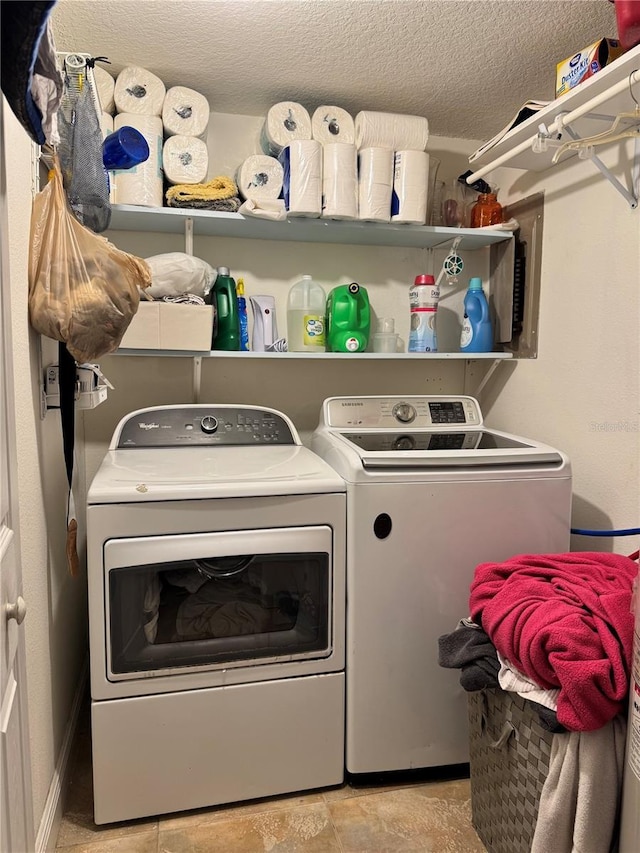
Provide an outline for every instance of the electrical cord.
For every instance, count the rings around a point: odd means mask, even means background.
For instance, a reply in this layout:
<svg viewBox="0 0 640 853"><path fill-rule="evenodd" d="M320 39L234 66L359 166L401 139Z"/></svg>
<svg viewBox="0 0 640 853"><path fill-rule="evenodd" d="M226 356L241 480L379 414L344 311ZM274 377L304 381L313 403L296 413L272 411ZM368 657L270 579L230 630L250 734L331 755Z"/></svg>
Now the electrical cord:
<svg viewBox="0 0 640 853"><path fill-rule="evenodd" d="M640 535L640 528L601 530L575 528L571 528L570 532L575 535L596 536L608 537L611 536L623 536Z"/></svg>

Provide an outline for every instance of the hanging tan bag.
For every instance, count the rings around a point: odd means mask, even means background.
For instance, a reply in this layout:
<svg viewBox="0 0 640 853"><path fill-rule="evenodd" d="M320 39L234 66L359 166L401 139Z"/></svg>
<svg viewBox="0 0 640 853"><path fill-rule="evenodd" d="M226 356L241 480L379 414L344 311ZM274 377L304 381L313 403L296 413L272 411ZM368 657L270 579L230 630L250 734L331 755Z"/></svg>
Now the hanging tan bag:
<svg viewBox="0 0 640 853"><path fill-rule="evenodd" d="M29 275L29 315L32 326L43 335L66 343L68 351L78 363L90 362L117 349L126 330L138 308L141 291L151 285L151 273L145 261L119 250L105 238L92 232L78 221L69 207L64 190L59 163L56 157L48 184L34 199L31 223Z"/></svg>

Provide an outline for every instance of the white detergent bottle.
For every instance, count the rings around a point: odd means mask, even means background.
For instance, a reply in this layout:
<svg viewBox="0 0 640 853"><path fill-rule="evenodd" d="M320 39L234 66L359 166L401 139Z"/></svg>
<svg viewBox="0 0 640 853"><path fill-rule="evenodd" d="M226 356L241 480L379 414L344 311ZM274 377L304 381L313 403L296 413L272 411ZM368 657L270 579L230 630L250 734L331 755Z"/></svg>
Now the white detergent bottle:
<svg viewBox="0 0 640 853"><path fill-rule="evenodd" d="M326 296L323 287L312 279L311 275L304 275L301 280L292 286L289 292L287 307L287 344L289 352L325 352L326 344L325 334L326 314Z"/></svg>

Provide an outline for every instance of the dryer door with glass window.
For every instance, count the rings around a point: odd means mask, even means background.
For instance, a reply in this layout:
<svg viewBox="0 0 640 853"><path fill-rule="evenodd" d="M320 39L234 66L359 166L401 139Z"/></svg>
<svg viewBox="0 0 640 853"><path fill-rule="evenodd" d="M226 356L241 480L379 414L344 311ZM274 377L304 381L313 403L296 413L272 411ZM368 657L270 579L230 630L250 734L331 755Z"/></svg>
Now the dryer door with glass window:
<svg viewBox="0 0 640 853"><path fill-rule="evenodd" d="M112 539L104 545L107 642L106 655L107 679L115 681L183 672L260 666L280 661L310 661L330 656L332 647L332 530L326 525L304 527Z"/></svg>

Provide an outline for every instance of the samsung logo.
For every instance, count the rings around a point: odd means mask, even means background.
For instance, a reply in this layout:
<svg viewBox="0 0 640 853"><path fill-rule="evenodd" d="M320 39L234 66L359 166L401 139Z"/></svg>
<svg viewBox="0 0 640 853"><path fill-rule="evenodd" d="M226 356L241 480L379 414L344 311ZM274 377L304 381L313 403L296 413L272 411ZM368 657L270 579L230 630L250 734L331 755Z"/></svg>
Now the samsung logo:
<svg viewBox="0 0 640 853"><path fill-rule="evenodd" d="M360 407L364 406L364 402L343 402L341 407Z"/></svg>

